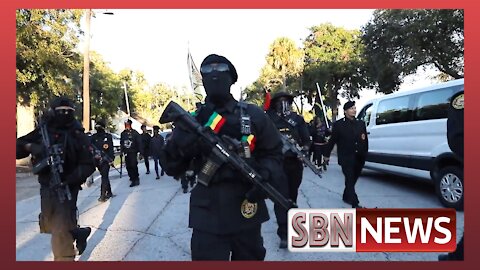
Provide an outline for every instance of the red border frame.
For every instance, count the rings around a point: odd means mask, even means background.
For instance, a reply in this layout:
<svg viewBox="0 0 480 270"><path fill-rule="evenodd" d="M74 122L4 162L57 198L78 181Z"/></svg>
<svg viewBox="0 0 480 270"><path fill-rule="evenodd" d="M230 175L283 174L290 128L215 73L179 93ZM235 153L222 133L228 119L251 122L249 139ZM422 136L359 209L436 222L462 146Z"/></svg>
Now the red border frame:
<svg viewBox="0 0 480 270"><path fill-rule="evenodd" d="M5 133L0 134L2 150L2 161L0 165L3 181L0 199L1 205L2 229L1 234L3 243L0 247L0 253L7 269L62 269L66 267L70 269L79 269L86 266L80 263L65 265L61 263L16 262L15 241L15 172L13 168L15 119L15 9L20 8L181 8L308 8L459 8L465 9L466 65L467 83L467 89L466 128L465 175L468 188L466 192L465 209L469 213L465 221L466 246L465 261L461 262L308 262L191 262L89 262L88 266L105 268L126 269L139 266L145 269L188 269L192 268L213 269L251 269L255 268L286 269L294 267L316 268L334 267L340 269L347 269L358 267L373 269L425 269L449 269L456 267L463 269L475 264L475 244L480 236L476 231L479 226L480 215L473 214L479 211L474 205L476 193L480 196L480 182L475 179L476 174L474 162L476 154L480 152L475 136L478 130L478 120L474 120L473 102L480 101L479 91L473 91L475 85L479 85L480 76L475 75L475 63L479 63L479 52L475 48L480 35L478 28L480 16L477 15L477 4L471 0L442 1L434 0L409 0L397 1L369 0L317 1L299 0L295 1L273 0L266 1L250 0L236 1L204 0L200 1L188 0L179 0L162 3L152 0L121 1L109 0L70 0L66 1L52 0L18 0L14 1L2 1L0 11L2 40L0 54L2 60L0 82L3 99L0 107Z"/></svg>

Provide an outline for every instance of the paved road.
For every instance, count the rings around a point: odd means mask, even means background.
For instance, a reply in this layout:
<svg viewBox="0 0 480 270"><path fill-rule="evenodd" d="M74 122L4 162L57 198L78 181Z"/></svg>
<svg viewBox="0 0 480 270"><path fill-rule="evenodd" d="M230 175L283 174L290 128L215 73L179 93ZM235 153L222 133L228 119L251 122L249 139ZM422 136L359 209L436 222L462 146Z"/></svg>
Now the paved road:
<svg viewBox="0 0 480 270"><path fill-rule="evenodd" d="M110 171L113 192L118 195L106 203L99 203L97 199L99 194L99 179L91 186L80 192L78 204L80 214L79 223L93 228L85 253L78 260L87 261L190 261L190 243L191 231L188 227L188 215L189 193L183 194L179 183L167 175L156 181L154 174L146 175L143 162L138 165L141 176L141 185L130 189L127 175L120 179L115 170ZM435 196L433 187L425 182L387 175L365 170L357 184L357 191L362 204L368 207L391 208L437 208L442 207ZM17 174L16 260L52 260L50 249L50 236L39 234L37 218L39 207L38 185L33 178ZM278 248L279 240L276 234L276 225L272 202L267 202L271 219L261 227L267 251L266 261L429 261L436 260L438 253L294 253ZM321 180L306 168L303 182L300 189L298 203L300 208L350 208L341 199L344 185L340 167L333 156L331 164ZM463 233L464 217L463 212L457 212L457 234Z"/></svg>

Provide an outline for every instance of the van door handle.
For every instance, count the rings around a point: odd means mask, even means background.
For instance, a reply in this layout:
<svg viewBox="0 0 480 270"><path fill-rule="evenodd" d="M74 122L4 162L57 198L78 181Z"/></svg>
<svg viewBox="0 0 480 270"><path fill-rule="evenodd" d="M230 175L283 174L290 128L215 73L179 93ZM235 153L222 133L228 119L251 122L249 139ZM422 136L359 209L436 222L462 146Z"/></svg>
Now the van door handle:
<svg viewBox="0 0 480 270"><path fill-rule="evenodd" d="M368 135L371 133L368 131L367 134Z"/></svg>

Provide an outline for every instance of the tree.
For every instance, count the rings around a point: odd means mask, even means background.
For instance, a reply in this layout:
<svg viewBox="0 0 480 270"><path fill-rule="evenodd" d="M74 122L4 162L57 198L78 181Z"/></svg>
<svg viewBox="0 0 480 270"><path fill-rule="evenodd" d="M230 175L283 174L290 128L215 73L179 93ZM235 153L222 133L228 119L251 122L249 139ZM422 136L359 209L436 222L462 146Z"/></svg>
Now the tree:
<svg viewBox="0 0 480 270"><path fill-rule="evenodd" d="M301 94L301 88L299 83L296 82L300 80L303 69L303 64L304 54L302 49L297 48L294 41L285 37L281 37L274 40L274 41L270 46L270 50L266 57L266 63L261 70L259 78L251 85L247 87L244 91L247 100L258 105L263 105L265 90L267 89L274 93L280 90L289 92L296 96Z"/></svg>
<svg viewBox="0 0 480 270"><path fill-rule="evenodd" d="M81 10L57 10L21 9L16 11L16 28L17 32L16 39L16 74L17 102L23 105L32 105L41 109L45 107L54 95L66 95L75 99L77 90L75 83L79 76L77 72L81 63L79 54L74 50L78 42L78 37L81 33L80 28L80 19L83 13Z"/></svg>
<svg viewBox="0 0 480 270"><path fill-rule="evenodd" d="M91 59L90 80L90 93L91 115L93 119L101 118L107 120L117 112L123 101L124 96L123 87L123 83L120 78L120 76L113 71L102 58L99 54L91 51Z"/></svg>
<svg viewBox="0 0 480 270"><path fill-rule="evenodd" d="M362 39L365 45L365 56L369 69L369 77L377 86L377 92L390 93L397 90L405 76L416 73L417 68L435 67L440 73L440 77L446 78L442 73L456 79L464 77L464 10L445 9L421 10L401 9L403 10L375 10L373 19L362 28Z"/></svg>
<svg viewBox="0 0 480 270"><path fill-rule="evenodd" d="M304 42L305 58L305 65L303 75L303 88L306 89L306 94L310 104L317 92L316 83L318 82L322 89L322 93L325 97L325 105L332 108L332 116L334 120L337 115L337 108L339 104L338 96L339 94L346 98L358 98L360 89L371 87L365 75L365 62L363 58L363 53L364 47L361 41L359 30L348 30L328 23L310 28L310 33Z"/></svg>
<svg viewBox="0 0 480 270"><path fill-rule="evenodd" d="M281 79L280 83L284 92L287 88L287 77L294 77L299 75L303 70L303 51L297 48L294 41L288 38L284 37L280 37L275 40L270 46L270 51L266 57L267 65L269 66L264 69L264 75L268 76L267 72L270 72L271 80L275 80Z"/></svg>

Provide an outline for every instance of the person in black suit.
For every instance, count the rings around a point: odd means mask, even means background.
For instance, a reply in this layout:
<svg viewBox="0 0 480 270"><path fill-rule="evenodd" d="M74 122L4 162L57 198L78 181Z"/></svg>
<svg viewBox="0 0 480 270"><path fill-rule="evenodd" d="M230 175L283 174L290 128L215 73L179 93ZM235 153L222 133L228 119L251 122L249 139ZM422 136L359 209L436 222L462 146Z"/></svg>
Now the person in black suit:
<svg viewBox="0 0 480 270"><path fill-rule="evenodd" d="M452 151L463 164L464 158L464 90L453 95L450 101L450 105L448 110L447 129L447 137L449 146ZM463 234L461 239L457 245L456 251L446 254L442 254L438 256L439 261L458 260L464 260L464 248L463 239Z"/></svg>
<svg viewBox="0 0 480 270"><path fill-rule="evenodd" d="M191 241L191 255L193 260L264 260L266 254L261 233L261 225L269 219L268 211L265 202L265 194L255 186L243 180L240 173L227 164L222 164L214 173L204 169L211 164L211 149L205 146L197 135L178 124L174 129L170 138L160 152L160 164L167 174L178 178L190 169L192 160L194 164L193 172L199 176L197 185L192 189L190 199L189 225L193 230ZM265 181L276 181L282 174L282 141L280 135L271 121L260 108L254 105L236 101L230 93L230 88L237 80L238 76L232 63L225 57L213 54L204 59L200 68L202 79L207 95L204 104L199 104L195 115L196 121L221 137L228 137L243 142L245 161L255 168Z"/></svg>
<svg viewBox="0 0 480 270"><path fill-rule="evenodd" d="M365 122L355 119L356 113L355 101L349 101L344 104L343 108L345 113L345 117L337 121L333 124L331 137L327 145L324 155L324 161L328 162L332 150L335 144L337 145L338 164L342 166L342 171L345 177L345 187L343 195L343 201L351 205L355 208L362 208L359 203L358 197L355 191L355 185L363 168L368 150L368 140Z"/></svg>
<svg viewBox="0 0 480 270"><path fill-rule="evenodd" d="M121 152L125 157L125 163L128 174L131 182L130 187L133 187L139 185L138 160L137 161L138 153L142 147L142 142L140 134L136 130L132 129L132 122L129 118L125 123L125 130L121 134L121 138L120 142L121 148Z"/></svg>
<svg viewBox="0 0 480 270"><path fill-rule="evenodd" d="M292 139L302 148L304 152L308 153L311 143L308 127L302 116L291 110L294 99L294 95L280 91L273 95L271 102L272 106L266 112L279 132L288 138ZM303 175L303 163L294 152L289 150L284 153L283 160L284 177L277 179L277 189L285 196L289 198L296 203L298 195L298 191L302 181ZM280 239L280 243L279 247L283 249L287 247L287 229L288 215L287 211L277 204L274 204L274 210L278 225L277 234Z"/></svg>
<svg viewBox="0 0 480 270"><path fill-rule="evenodd" d="M95 165L99 171L101 175L101 183L100 196L97 201L104 202L114 196L112 192L111 187L109 176L109 171L112 164L109 162L113 162L114 158L113 142L111 134L106 132L105 129L106 125L104 120L98 120L95 126L97 132L91 136L91 143L96 147L94 156L95 160Z"/></svg>
<svg viewBox="0 0 480 270"><path fill-rule="evenodd" d="M141 126L142 134L140 134L142 143L142 146L140 150L140 153L144 160L146 169L146 174L150 174L149 159L150 154L151 156L150 149L150 142L152 137L150 135L147 131L146 125L143 125Z"/></svg>
<svg viewBox="0 0 480 270"><path fill-rule="evenodd" d="M38 176L38 181L40 185L40 210L39 219L40 233L51 234L51 247L53 255L55 261L74 261L77 254L81 255L87 246L87 239L91 232L91 227L79 227L77 216L77 199L81 186L94 171L95 166L89 140L80 122L75 119L75 104L69 97L61 96L53 99L47 112L41 116L45 126L38 126L31 132L17 139L16 144L16 159L26 158L31 155L34 168L42 168L33 172ZM61 182L56 184L52 183L54 176L52 160L60 163L63 170L62 174L57 171ZM53 156L48 156L46 151L56 149L61 160L54 159ZM69 190L69 195L62 201L57 189ZM45 145L48 139L50 145L49 150ZM44 134L49 138L42 138ZM45 127L45 133L41 131ZM73 244L76 243L76 251Z"/></svg>

